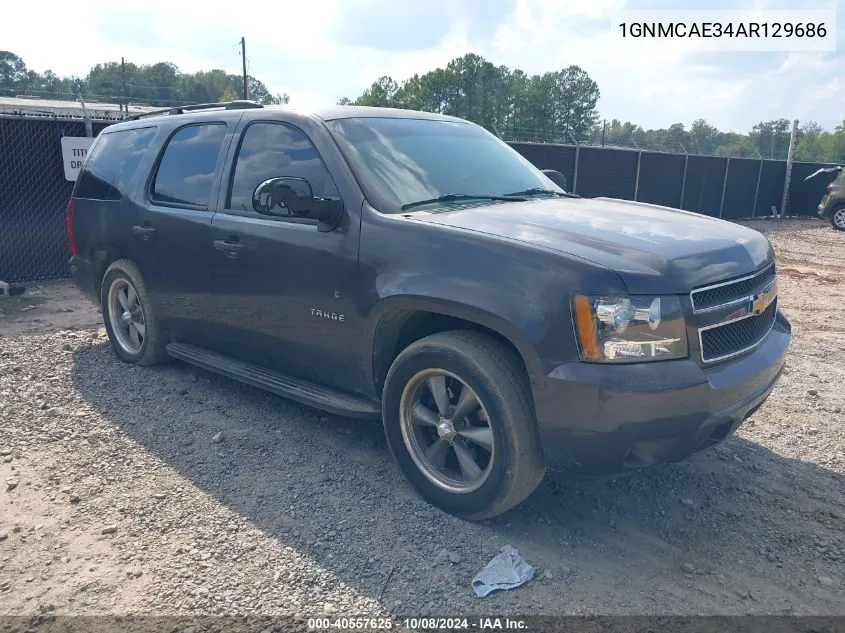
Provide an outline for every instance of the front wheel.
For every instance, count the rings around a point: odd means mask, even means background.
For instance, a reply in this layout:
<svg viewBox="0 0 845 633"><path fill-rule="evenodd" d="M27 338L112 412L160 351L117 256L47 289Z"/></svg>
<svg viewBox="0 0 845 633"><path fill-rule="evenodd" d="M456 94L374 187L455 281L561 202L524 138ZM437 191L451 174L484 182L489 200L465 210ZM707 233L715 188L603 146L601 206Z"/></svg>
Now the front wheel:
<svg viewBox="0 0 845 633"><path fill-rule="evenodd" d="M480 520L503 513L529 496L544 477L545 469L528 379L522 364L515 352L488 335L466 331L450 331L436 334L417 341L400 353L388 372L383 398L383 420L389 446L403 474L422 496L445 511L467 519Z"/></svg>

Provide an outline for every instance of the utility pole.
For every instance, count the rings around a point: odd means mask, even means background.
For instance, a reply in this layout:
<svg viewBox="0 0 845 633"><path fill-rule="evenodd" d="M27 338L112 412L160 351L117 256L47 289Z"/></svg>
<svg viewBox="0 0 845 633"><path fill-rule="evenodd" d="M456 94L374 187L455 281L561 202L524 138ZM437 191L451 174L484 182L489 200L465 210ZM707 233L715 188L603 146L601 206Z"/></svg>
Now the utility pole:
<svg viewBox="0 0 845 633"><path fill-rule="evenodd" d="M247 69L247 65L245 51L245 38L242 36L241 40L243 76L243 99L247 101L249 97L248 94Z"/></svg>
<svg viewBox="0 0 845 633"><path fill-rule="evenodd" d="M602 148L605 144L605 140L606 130L607 126L606 119L603 120L603 125L601 141Z"/></svg>
<svg viewBox="0 0 845 633"><path fill-rule="evenodd" d="M128 113L128 103L126 97L126 87L125 66L125 62L124 57L121 57L121 64L122 86L122 94L123 108L127 115Z"/></svg>

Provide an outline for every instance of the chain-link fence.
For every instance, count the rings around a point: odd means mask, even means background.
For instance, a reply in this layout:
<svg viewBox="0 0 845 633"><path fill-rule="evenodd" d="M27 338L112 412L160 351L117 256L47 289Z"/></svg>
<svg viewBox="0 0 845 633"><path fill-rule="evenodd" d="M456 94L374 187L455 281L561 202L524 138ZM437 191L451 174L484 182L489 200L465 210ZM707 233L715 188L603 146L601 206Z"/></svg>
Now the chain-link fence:
<svg viewBox="0 0 845 633"><path fill-rule="evenodd" d="M571 191L585 197L610 197L649 203L687 210L725 219L738 219L771 216L773 206L780 212L786 169L786 160L717 157L582 145L563 145L509 141L510 145L540 169L555 169L564 175ZM828 163L794 162L789 189L787 215L813 216L828 182L821 177L804 182L804 178Z"/></svg>
<svg viewBox="0 0 845 633"><path fill-rule="evenodd" d="M555 169L564 174L571 190L584 197L604 196L657 204L729 219L770 216L772 206L780 208L786 165L786 161L690 155L594 146L510 141L512 146L541 169ZM74 183L65 180L60 140L64 136L86 136L82 120L45 116L0 115L0 280L11 282L63 277L68 275L69 254L65 234L65 208ZM803 178L823 165L816 163L793 163L788 214L813 215L827 183L822 177L804 183ZM94 121L94 136L113 121Z"/></svg>
<svg viewBox="0 0 845 633"><path fill-rule="evenodd" d="M65 179L61 146L62 136L86 136L84 121L47 117L0 116L0 280L9 282L64 277L68 275L69 254L65 232L65 209L74 184ZM92 126L95 135L106 126L106 122L95 121Z"/></svg>

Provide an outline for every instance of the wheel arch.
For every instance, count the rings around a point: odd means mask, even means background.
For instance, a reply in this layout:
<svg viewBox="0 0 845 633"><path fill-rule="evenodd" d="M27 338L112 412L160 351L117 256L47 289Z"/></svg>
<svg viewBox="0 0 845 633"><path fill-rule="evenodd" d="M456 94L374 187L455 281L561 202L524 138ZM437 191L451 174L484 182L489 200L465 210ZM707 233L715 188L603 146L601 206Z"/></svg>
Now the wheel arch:
<svg viewBox="0 0 845 633"><path fill-rule="evenodd" d="M517 328L500 317L486 311L447 300L433 300L427 297L395 297L380 304L377 314L373 316L372 343L372 375L374 394L381 396L388 370L399 353L409 345L429 335L448 330L469 330L487 333L513 351L522 364L529 379L541 372L540 360L531 344Z"/></svg>
<svg viewBox="0 0 845 633"><path fill-rule="evenodd" d="M111 264L122 259L126 259L125 251L115 244L109 243L99 243L92 246L89 252L89 260L92 264L93 278L94 287L97 293L98 298L101 298L102 283L106 272Z"/></svg>

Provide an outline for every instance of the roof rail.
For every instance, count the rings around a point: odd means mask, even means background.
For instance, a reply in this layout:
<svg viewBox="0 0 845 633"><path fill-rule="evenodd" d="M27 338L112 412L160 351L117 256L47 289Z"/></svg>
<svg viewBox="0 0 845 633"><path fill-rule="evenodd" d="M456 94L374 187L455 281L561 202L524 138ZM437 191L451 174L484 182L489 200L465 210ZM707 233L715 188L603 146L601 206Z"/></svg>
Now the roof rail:
<svg viewBox="0 0 845 633"><path fill-rule="evenodd" d="M209 103L188 105L161 109L134 115L125 118L124 120L137 120L145 117L163 115L173 115L182 114L186 112L198 111L210 109L223 109L228 110L247 109L264 108L263 104L253 101L239 100L229 102Z"/></svg>

